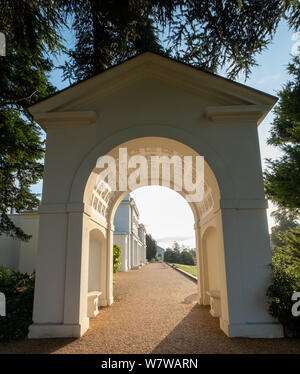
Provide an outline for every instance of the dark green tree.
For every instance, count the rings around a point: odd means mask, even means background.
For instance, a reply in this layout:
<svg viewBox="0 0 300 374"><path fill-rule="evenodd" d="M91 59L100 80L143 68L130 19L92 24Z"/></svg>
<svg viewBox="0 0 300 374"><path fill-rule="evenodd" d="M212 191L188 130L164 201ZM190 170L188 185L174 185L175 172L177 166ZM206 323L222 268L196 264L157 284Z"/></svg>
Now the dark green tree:
<svg viewBox="0 0 300 374"><path fill-rule="evenodd" d="M294 302L291 297L294 293L299 291L300 284L299 275L300 269L290 265L287 262L285 251L277 251L276 255L273 256L273 262L272 266L273 274L273 278L272 283L268 289L267 293L269 304L269 313L283 325L285 337L300 337L300 321L299 317L293 316L291 312Z"/></svg>
<svg viewBox="0 0 300 374"><path fill-rule="evenodd" d="M6 56L0 57L0 193L0 234L6 234L26 241L30 237L14 224L7 214L10 208L15 208L17 212L26 209L32 209L38 205L38 199L30 190L30 186L38 181L42 176L43 166L41 162L43 155L43 146L40 129L33 121L26 109L27 106L48 95L54 91L54 87L49 83L48 74L53 66L47 54L54 54L62 48L58 30L63 21L57 3L49 0L16 0L12 1L0 0L0 31L6 35Z"/></svg>
<svg viewBox="0 0 300 374"><path fill-rule="evenodd" d="M174 263L178 263L179 258L178 257L176 253L171 248L167 248L165 252L164 257L165 262Z"/></svg>
<svg viewBox="0 0 300 374"><path fill-rule="evenodd" d="M268 168L264 175L265 179L265 187L268 198L274 202L280 207L294 210L299 215L300 199L300 61L299 57L294 57L293 61L288 67L288 71L292 78L278 93L280 99L278 104L275 109L275 118L272 125L270 138L268 139L269 144L279 147L283 153L282 157L276 160L268 160Z"/></svg>
<svg viewBox="0 0 300 374"><path fill-rule="evenodd" d="M151 234L146 234L146 257L148 261L151 261L154 257L155 259L156 253L156 249L157 245L156 241L152 238Z"/></svg>
<svg viewBox="0 0 300 374"><path fill-rule="evenodd" d="M293 302L291 298L293 294L299 290L300 258L300 234L299 227L300 187L300 61L299 57L294 57L292 63L287 67L292 78L278 93L280 99L275 111L275 117L272 125L269 143L280 148L283 153L282 158L268 161L268 169L265 173L265 185L267 196L281 208L274 213L277 225L272 231L271 238L273 246L272 268L273 272L273 281L267 292L269 300L269 312L283 324L286 336L295 337L300 336L300 325L299 318L292 315L291 310Z"/></svg>
<svg viewBox="0 0 300 374"><path fill-rule="evenodd" d="M73 17L73 22L72 27L75 31L76 43L74 49L68 51L69 58L64 67L64 79L79 81L90 77L128 58L144 51L149 50L163 54L164 51L159 42L153 19L151 16L152 8L149 1L111 0L104 1L92 0L72 0L66 2L66 12Z"/></svg>
<svg viewBox="0 0 300 374"><path fill-rule="evenodd" d="M165 251L165 255L164 258L166 262L179 264L190 265L195 265L194 251L186 249L180 251L177 246L179 246L177 242L173 242L176 243L176 244L173 249L169 248Z"/></svg>
<svg viewBox="0 0 300 374"><path fill-rule="evenodd" d="M298 276L300 273L300 226L298 225L297 227L293 229L289 229L282 237L282 243L283 241L282 247L286 257L287 263L291 265L296 269L298 270Z"/></svg>
<svg viewBox="0 0 300 374"><path fill-rule="evenodd" d="M229 77L234 78L243 71L248 78L252 67L256 65L255 57L265 49L272 40L276 32L280 20L287 18L290 28L296 31L300 28L300 8L299 1L295 0L166 0L108 0L104 1L90 0L71 0L65 2L66 12L72 16L74 21L72 27L76 34L76 44L74 49L69 52L70 59L65 66L65 78L71 78L77 81L91 76L129 57L146 50L163 53L179 60L210 71L215 72L225 68Z"/></svg>
<svg viewBox="0 0 300 374"><path fill-rule="evenodd" d="M42 166L39 160L42 150L42 142L34 142L34 137L39 137L39 129L32 121L25 107L52 93L54 89L49 83L47 75L53 67L50 57L61 49L59 30L64 23L62 16L69 15L76 38L75 48L68 52L70 57L66 64L64 73L65 77L77 81L91 76L117 63L146 50L162 53L213 72L226 67L228 76L232 78L242 71L248 76L258 54L271 42L280 20L286 18L291 28L297 32L300 24L300 6L297 0L205 0L201 1L195 0L109 0L105 1L89 0L13 0L0 0L0 31L5 33L7 40L7 57L0 57L0 68L1 154L1 197L0 206L1 212L0 231L24 239L29 238L8 219L7 209L13 205L19 210L32 208L37 205L37 199L30 191L29 185L36 182L41 176ZM22 144L22 160L16 160L16 152L11 147L15 135L17 144ZM287 163L292 174L295 156L291 150ZM16 120L24 122L21 131L14 131L11 127ZM33 136L22 143L22 131L33 131Z"/></svg>
<svg viewBox="0 0 300 374"><path fill-rule="evenodd" d="M298 216L297 215L294 211L286 209L279 209L271 213L272 217L274 217L276 225L271 228L271 242L272 248L279 247L283 245L281 238L287 231L287 230L296 228L299 225L297 221Z"/></svg>
<svg viewBox="0 0 300 374"><path fill-rule="evenodd" d="M185 250L181 252L181 262L179 263L186 265L195 265L194 257L193 256L191 252L187 250Z"/></svg>

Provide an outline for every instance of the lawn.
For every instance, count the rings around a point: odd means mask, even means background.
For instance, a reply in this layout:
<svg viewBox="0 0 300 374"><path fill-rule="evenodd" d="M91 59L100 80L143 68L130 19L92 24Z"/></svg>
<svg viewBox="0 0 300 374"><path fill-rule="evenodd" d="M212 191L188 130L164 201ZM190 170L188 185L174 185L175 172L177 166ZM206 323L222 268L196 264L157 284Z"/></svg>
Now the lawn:
<svg viewBox="0 0 300 374"><path fill-rule="evenodd" d="M196 277L197 277L197 272L196 265L190 265L176 264L172 264L174 265L180 269Z"/></svg>

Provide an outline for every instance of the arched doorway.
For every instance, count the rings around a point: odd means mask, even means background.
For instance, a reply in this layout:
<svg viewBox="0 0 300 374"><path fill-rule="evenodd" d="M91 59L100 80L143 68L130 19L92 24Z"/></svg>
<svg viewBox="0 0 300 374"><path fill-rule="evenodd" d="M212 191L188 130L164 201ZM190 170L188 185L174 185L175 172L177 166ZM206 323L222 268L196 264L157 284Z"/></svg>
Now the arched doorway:
<svg viewBox="0 0 300 374"><path fill-rule="evenodd" d="M204 162L204 173L205 177L204 186L204 195L201 202L188 202L194 216L194 223L197 247L197 253L199 256L198 264L199 268L199 281L198 285L199 293L199 302L204 303L206 291L202 285L200 274L200 267L205 267L201 253L201 233L202 221L216 219L219 217L219 222L221 225L220 207L220 194L218 184L214 175L208 164ZM120 202L131 190L110 192L107 184L103 181L98 179L99 169L95 167L89 177L85 188L84 199L86 205L90 204L91 208L90 217L94 221L104 222L111 232L113 232L113 221L116 210ZM154 156L162 157L166 155L170 159L175 155L182 157L200 155L191 148L179 142L167 138L151 137L142 137L126 142L112 149L108 154L116 160L118 166L118 153L120 148L127 149L128 154L132 157L136 155L144 155L150 164L150 158ZM113 302L112 287L112 277L109 277L107 287L109 289L106 304L109 305ZM136 188L143 186L149 185L148 175L146 180L140 180L139 184ZM174 185L174 172L171 176L171 185L167 186L176 189L176 185ZM224 296L223 301L225 311L227 307L226 293L223 292ZM161 174L159 184L164 185L169 182L163 179ZM178 193L183 196L187 195L189 191L183 190ZM221 249L223 245L221 234L218 235ZM112 252L112 239L110 239L110 247L107 251ZM133 252L133 261L136 262L136 251ZM221 284L226 284L225 278ZM107 233L107 239L111 234Z"/></svg>
<svg viewBox="0 0 300 374"><path fill-rule="evenodd" d="M88 329L89 321L87 314L89 233L94 227L101 231L105 239L105 286L102 291L102 306L113 303L112 273L113 217L119 202L130 191L126 190L112 192L99 182L96 164L99 156L109 155L116 157L120 147L127 147L132 156L145 152L145 156L179 154L204 156L205 193L202 202L189 202L195 218L196 245L199 262L199 303L206 304L206 300L205 269L210 273L216 256L209 248L217 243L217 251L222 312L220 318L220 327L229 336L271 337L283 335L281 329L268 314L265 293L270 277L271 256L266 218L264 193L257 135L257 125L275 102L274 98L250 88L169 60L151 53L146 53L37 104L30 109L35 119L47 129L47 146L42 204L40 210L39 238L33 323L29 336L33 338L52 336L80 336ZM212 225L213 231L205 231Z"/></svg>
<svg viewBox="0 0 300 374"><path fill-rule="evenodd" d="M95 317L98 313L98 308L103 304L102 300L105 298L106 274L106 248L105 237L103 233L97 228L93 228L89 233L89 239L88 262L88 276L87 313L87 317Z"/></svg>

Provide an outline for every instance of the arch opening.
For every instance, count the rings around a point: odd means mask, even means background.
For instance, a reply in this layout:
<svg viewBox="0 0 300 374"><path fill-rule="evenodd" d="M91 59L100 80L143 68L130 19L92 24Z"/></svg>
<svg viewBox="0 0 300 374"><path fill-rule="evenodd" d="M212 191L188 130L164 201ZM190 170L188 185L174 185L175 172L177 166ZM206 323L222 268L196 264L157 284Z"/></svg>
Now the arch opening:
<svg viewBox="0 0 300 374"><path fill-rule="evenodd" d="M86 205L91 206L93 212L97 215L106 220L109 224L113 224L113 219L116 208L120 202L127 194L140 187L151 185L158 185L168 187L176 191L185 198L189 196L189 191L185 189L184 184L177 186L176 169L172 162L170 165L169 179L165 180L160 168L159 178L154 184L149 176L150 172L144 177L140 177L138 186L133 189L120 190L114 191L108 182L99 178L100 169L95 166L90 175L86 184L83 200ZM120 169L119 148L126 149L129 157L142 156L151 164L151 157L167 157L171 160L173 156L182 158L202 156L187 145L171 139L158 137L145 137L127 141L112 149L107 155L115 160L116 164L116 174L119 175ZM194 215L196 224L200 219L202 220L219 208L220 200L220 191L216 177L204 158L203 174L204 178L203 195L201 201L193 202L188 201ZM194 164L190 175L194 182L196 172Z"/></svg>
<svg viewBox="0 0 300 374"><path fill-rule="evenodd" d="M106 179L101 176L101 168L95 166L88 179L84 193L83 201L89 208L89 221L98 227L105 231L106 263L106 269L102 271L106 276L106 285L100 305L110 305L113 301L112 275L108 276L112 266L109 261L112 257L112 248L114 243L123 247L122 260L122 270L127 271L145 263L146 257L145 253L139 254L138 247L138 240L134 242L130 250L130 240L121 235L114 235L114 221L117 209L124 198L130 193L145 186L154 185L163 186L173 190L185 199L193 214L194 222L197 263L198 293L198 300L200 304L210 304L209 292L216 291L223 297L224 310L226 311L226 290L221 288L226 282L225 277L225 271L219 272L222 261L218 257L222 251L223 246L221 225L220 202L220 190L215 175L204 159L204 184L202 200L194 202L185 198L188 192L185 188L179 189L177 183L175 165L170 165L169 180L165 180L161 167L159 179L156 184L151 184L150 176L139 177L138 183L134 189L128 189L121 191L113 190L107 173ZM167 138L147 137L134 139L121 144L110 151L107 156L114 158L117 174L120 168L119 157L119 148L126 149L128 156L133 157L141 155L149 162L151 157L162 157L166 156L170 159L174 156L201 156L190 147L177 141ZM195 181L195 167L193 167L192 174Z"/></svg>

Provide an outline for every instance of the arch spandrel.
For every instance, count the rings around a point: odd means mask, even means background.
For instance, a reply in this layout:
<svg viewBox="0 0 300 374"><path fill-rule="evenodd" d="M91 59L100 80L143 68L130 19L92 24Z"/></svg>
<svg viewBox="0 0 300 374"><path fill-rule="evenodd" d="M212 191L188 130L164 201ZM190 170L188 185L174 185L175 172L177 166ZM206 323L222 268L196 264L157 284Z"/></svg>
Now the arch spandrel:
<svg viewBox="0 0 300 374"><path fill-rule="evenodd" d="M119 145L106 154L112 156L116 163L117 168L116 172L119 172L118 166L119 158L119 148L126 148L128 159L132 156L139 155L146 157L149 166L151 156L166 156L170 158L174 156L179 156L182 160L184 156L200 156L197 152L190 147L180 142L169 139L157 137L144 137L128 141ZM99 178L100 169L95 166L89 178L85 189L84 198L84 203L91 207L94 214L98 215L112 225L114 215L116 208L120 202L131 190L121 191L112 191L109 184ZM194 214L195 222L197 222L219 208L220 192L218 184L213 172L204 159L204 192L203 199L199 202L188 202ZM165 185L166 182L160 177L159 183L155 184L171 188L180 194L184 198L189 192L185 190L183 185L182 191L178 190L181 187L176 186L174 179L173 168L171 172L171 180L169 185ZM146 180L140 181L141 186L151 185L150 176L150 171ZM195 180L195 164L193 164L193 180Z"/></svg>
<svg viewBox="0 0 300 374"><path fill-rule="evenodd" d="M88 189L93 187L92 179L97 177L96 163L99 156L107 154L112 150L127 142L137 140L143 138L162 138L165 140L182 144L183 146L188 147L197 154L204 156L205 162L205 172L207 180L211 180L210 185L213 181L219 189L218 194L227 198L235 198L234 178L231 175L230 167L225 162L209 145L204 138L200 139L195 139L187 132L169 126L161 125L142 125L140 126L135 126L117 133L101 142L88 153L82 161L75 174L72 183L69 195L69 202L77 202L82 201ZM85 196L83 201L87 203Z"/></svg>

